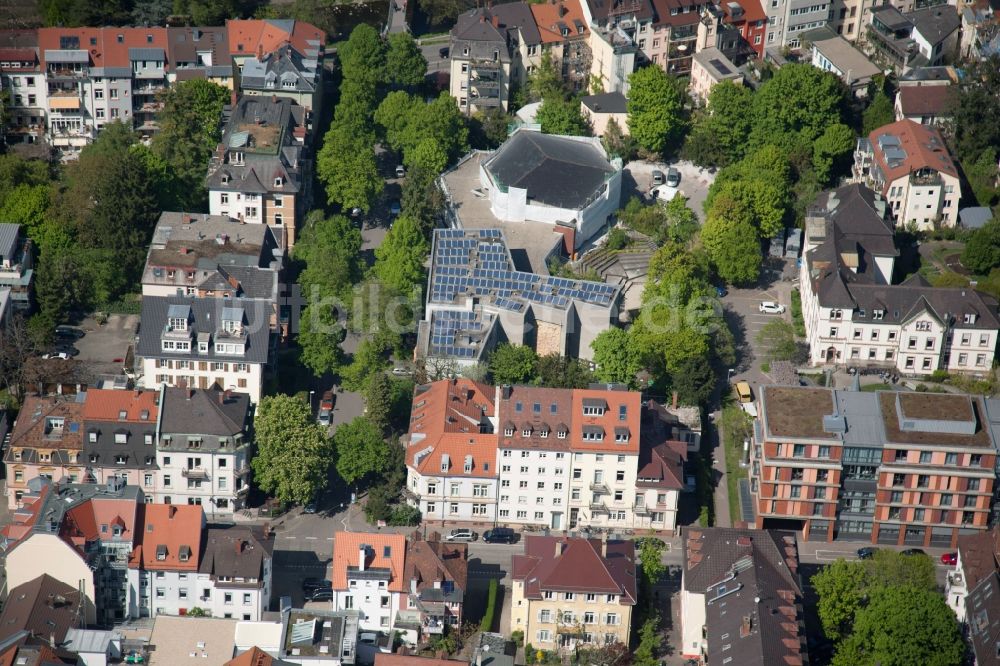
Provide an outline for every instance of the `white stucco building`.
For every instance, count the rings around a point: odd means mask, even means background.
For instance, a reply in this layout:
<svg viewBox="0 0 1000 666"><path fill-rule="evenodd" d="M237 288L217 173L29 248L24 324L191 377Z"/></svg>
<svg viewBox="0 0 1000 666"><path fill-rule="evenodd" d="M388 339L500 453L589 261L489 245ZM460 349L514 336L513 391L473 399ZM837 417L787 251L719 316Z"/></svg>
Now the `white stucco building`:
<svg viewBox="0 0 1000 666"><path fill-rule="evenodd" d="M406 539L404 535L381 533L336 532L334 536L333 561L331 567L331 580L333 591L332 609L336 611L356 611L360 613L359 626L362 630L384 632L391 635L404 590L404 574Z"/></svg>

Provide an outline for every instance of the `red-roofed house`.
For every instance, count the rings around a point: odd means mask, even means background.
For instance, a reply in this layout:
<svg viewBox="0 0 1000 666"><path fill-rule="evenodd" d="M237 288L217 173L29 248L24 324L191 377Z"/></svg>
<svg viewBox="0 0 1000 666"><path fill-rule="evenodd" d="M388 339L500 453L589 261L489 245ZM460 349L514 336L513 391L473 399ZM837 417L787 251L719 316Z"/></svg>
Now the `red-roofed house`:
<svg viewBox="0 0 1000 666"><path fill-rule="evenodd" d="M897 121L906 119L926 125L939 125L952 117L952 107L956 94L956 88L949 85L917 86L900 86L895 99L895 117Z"/></svg>
<svg viewBox="0 0 1000 666"><path fill-rule="evenodd" d="M144 520L141 534L129 562L129 618L156 616L160 614L183 615L189 609L206 603L197 599L196 581L205 519L201 506L191 505L146 504L144 508Z"/></svg>
<svg viewBox="0 0 1000 666"><path fill-rule="evenodd" d="M465 592L467 588L468 570L468 553L466 544L441 541L434 535L427 541L421 539L418 531L407 545L404 575L405 592L400 603L400 610L395 623L396 630L402 633L404 642L415 644L429 640L431 636L441 635L449 628L461 627L462 622Z"/></svg>
<svg viewBox="0 0 1000 666"><path fill-rule="evenodd" d="M902 120L876 129L866 138L859 139L855 154L853 180L867 185L887 199L893 217L897 225L915 225L918 229L927 230L939 226L954 227L957 223L960 194L960 185L956 165L949 152L940 133L936 128L909 120Z"/></svg>
<svg viewBox="0 0 1000 666"><path fill-rule="evenodd" d="M633 541L622 541L526 535L524 539L524 555L513 555L512 568L513 581L510 631L523 630L526 641L543 650L571 650L588 644L603 645L611 643L628 644L632 609L637 599L635 547Z"/></svg>
<svg viewBox="0 0 1000 666"><path fill-rule="evenodd" d="M359 627L365 630L391 632L405 588L404 574L406 537L400 534L336 532L334 536L333 560L330 577L333 593L332 610L356 610L360 612Z"/></svg>

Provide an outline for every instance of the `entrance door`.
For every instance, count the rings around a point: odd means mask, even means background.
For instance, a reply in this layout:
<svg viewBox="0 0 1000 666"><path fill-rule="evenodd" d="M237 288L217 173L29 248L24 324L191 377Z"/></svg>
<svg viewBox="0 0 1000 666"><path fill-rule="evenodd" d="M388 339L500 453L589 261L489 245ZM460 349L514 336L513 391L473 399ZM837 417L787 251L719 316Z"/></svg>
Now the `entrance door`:
<svg viewBox="0 0 1000 666"><path fill-rule="evenodd" d="M569 523L569 529L573 529L577 527L578 522L578 518L579 508L572 508L570 512Z"/></svg>
<svg viewBox="0 0 1000 666"><path fill-rule="evenodd" d="M556 530L562 530L562 512L553 512L551 522L551 529Z"/></svg>

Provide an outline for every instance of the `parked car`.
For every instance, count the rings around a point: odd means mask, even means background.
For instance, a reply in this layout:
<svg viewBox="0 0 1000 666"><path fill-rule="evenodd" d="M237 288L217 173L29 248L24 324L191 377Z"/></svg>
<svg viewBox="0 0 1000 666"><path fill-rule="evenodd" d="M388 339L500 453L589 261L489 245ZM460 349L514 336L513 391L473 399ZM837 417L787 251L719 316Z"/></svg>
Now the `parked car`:
<svg viewBox="0 0 1000 666"><path fill-rule="evenodd" d="M901 551L901 555L908 556L926 556L926 552L921 549L917 548L912 548Z"/></svg>
<svg viewBox="0 0 1000 666"><path fill-rule="evenodd" d="M321 588L313 591L307 598L311 601L332 601L333 593L331 588Z"/></svg>
<svg viewBox="0 0 1000 666"><path fill-rule="evenodd" d="M332 414L330 410L324 409L320 409L317 416L317 424L324 426L329 426L332 421Z"/></svg>
<svg viewBox="0 0 1000 666"><path fill-rule="evenodd" d="M477 538L477 534L470 529L462 528L454 529L444 538L448 541L475 541Z"/></svg>
<svg viewBox="0 0 1000 666"><path fill-rule="evenodd" d="M728 295L728 290L724 287L720 286L716 286L715 289L716 296L719 298L722 298Z"/></svg>
<svg viewBox="0 0 1000 666"><path fill-rule="evenodd" d="M71 357L75 357L79 355L80 351L75 347L71 344L60 344L55 347L55 351L60 353L64 353Z"/></svg>
<svg viewBox="0 0 1000 666"><path fill-rule="evenodd" d="M65 352L55 352L46 354L42 358L46 360L53 359L70 360L70 355Z"/></svg>
<svg viewBox="0 0 1000 666"><path fill-rule="evenodd" d="M873 547L862 547L857 550L857 557L862 560L873 558L878 549Z"/></svg>
<svg viewBox="0 0 1000 666"><path fill-rule="evenodd" d="M351 216L356 218L362 215L363 211L360 207L353 207L351 211Z"/></svg>
<svg viewBox="0 0 1000 666"><path fill-rule="evenodd" d="M949 552L941 555L940 560L942 564L952 566L957 564L958 556L958 552Z"/></svg>
<svg viewBox="0 0 1000 666"><path fill-rule="evenodd" d="M667 171L665 183L669 186L675 188L679 186L681 179L681 175L679 171L675 168L671 167Z"/></svg>
<svg viewBox="0 0 1000 666"><path fill-rule="evenodd" d="M395 174L397 178L402 178L407 174L403 165L398 165L395 169Z"/></svg>
<svg viewBox="0 0 1000 666"><path fill-rule="evenodd" d="M77 340L85 336L85 331L77 327L68 325L58 325L55 330L55 334L57 338L72 340Z"/></svg>
<svg viewBox="0 0 1000 666"><path fill-rule="evenodd" d="M401 210L401 205L399 199L393 199L390 204L390 215L396 216L400 214Z"/></svg>
<svg viewBox="0 0 1000 666"><path fill-rule="evenodd" d="M312 577L303 579L302 586L303 591L309 593L317 589L332 589L332 584L329 580Z"/></svg>
<svg viewBox="0 0 1000 666"><path fill-rule="evenodd" d="M412 374L412 370L401 366L397 366L392 369L392 374L398 376L408 376Z"/></svg>
<svg viewBox="0 0 1000 666"><path fill-rule="evenodd" d="M483 534L483 541L487 543L499 543L512 544L516 542L517 536L515 532L510 528L498 527L485 531Z"/></svg>
<svg viewBox="0 0 1000 666"><path fill-rule="evenodd" d="M759 305L759 312L765 314L783 314L786 309L784 305L775 302L767 301L762 301Z"/></svg>
<svg viewBox="0 0 1000 666"><path fill-rule="evenodd" d="M652 170L652 186L655 187L664 184L666 180L665 174L659 170Z"/></svg>
<svg viewBox="0 0 1000 666"><path fill-rule="evenodd" d="M323 393L321 397L319 409L321 410L332 411L334 407L335 400L335 396L333 390L328 390Z"/></svg>
<svg viewBox="0 0 1000 666"><path fill-rule="evenodd" d="M317 506L315 502L311 502L306 504L303 509L303 513L308 514L315 514L317 511Z"/></svg>
<svg viewBox="0 0 1000 666"><path fill-rule="evenodd" d="M744 381L739 381L734 387L734 392L738 401L742 404L753 402L753 398L751 388L748 382Z"/></svg>
<svg viewBox="0 0 1000 666"><path fill-rule="evenodd" d="M448 59L450 54L450 51L449 47L443 47L439 49L439 56L443 59Z"/></svg>

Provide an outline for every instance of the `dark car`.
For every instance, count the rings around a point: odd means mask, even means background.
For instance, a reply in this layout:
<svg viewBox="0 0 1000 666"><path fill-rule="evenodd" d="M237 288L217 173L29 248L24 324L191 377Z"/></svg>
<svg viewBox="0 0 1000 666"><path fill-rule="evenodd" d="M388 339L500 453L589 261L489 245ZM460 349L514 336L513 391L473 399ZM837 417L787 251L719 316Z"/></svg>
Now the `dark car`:
<svg viewBox="0 0 1000 666"><path fill-rule="evenodd" d="M331 588L320 588L313 591L307 598L311 601L332 601L333 592Z"/></svg>
<svg viewBox="0 0 1000 666"><path fill-rule="evenodd" d="M442 59L446 59L449 58L450 51L449 47L443 47L439 49L439 55Z"/></svg>
<svg viewBox="0 0 1000 666"><path fill-rule="evenodd" d="M85 336L85 331L77 327L68 325L58 325L55 330L55 336L60 339L63 340L75 341Z"/></svg>
<svg viewBox="0 0 1000 666"><path fill-rule="evenodd" d="M318 589L332 589L332 584L329 580L312 577L303 579L302 586L303 591L310 593Z"/></svg>
<svg viewBox="0 0 1000 666"><path fill-rule="evenodd" d="M499 543L512 544L516 542L517 534L510 528L497 527L486 531L483 534L483 541L487 543Z"/></svg>
<svg viewBox="0 0 1000 666"><path fill-rule="evenodd" d="M857 550L857 557L863 560L873 558L878 549L874 547L862 547Z"/></svg>
<svg viewBox="0 0 1000 666"><path fill-rule="evenodd" d="M912 548L901 551L901 555L908 556L926 556L926 553L922 549L916 548Z"/></svg>
<svg viewBox="0 0 1000 666"><path fill-rule="evenodd" d="M728 290L724 287L716 286L715 289L716 296L719 298L723 298L728 294Z"/></svg>

